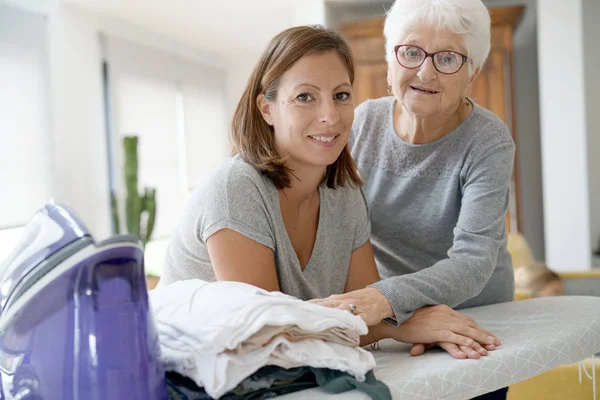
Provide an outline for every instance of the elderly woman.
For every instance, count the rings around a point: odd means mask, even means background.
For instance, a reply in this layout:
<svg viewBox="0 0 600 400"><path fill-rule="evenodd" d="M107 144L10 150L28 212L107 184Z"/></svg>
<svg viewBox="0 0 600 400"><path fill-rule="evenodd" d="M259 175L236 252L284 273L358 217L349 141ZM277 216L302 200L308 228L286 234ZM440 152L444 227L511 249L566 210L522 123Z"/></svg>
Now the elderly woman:
<svg viewBox="0 0 600 400"><path fill-rule="evenodd" d="M350 141L351 150L365 181L364 192L369 208L372 225L372 240L377 266L383 280L365 289L319 301L324 305L362 310L371 325L383 318L394 318L398 325L409 319L415 310L428 305L445 304L455 308L476 306L513 300L514 282L510 256L506 247L507 238L505 220L509 202L509 184L512 172L515 147L508 128L496 115L476 104L469 96L471 86L481 70L490 50L490 18L488 10L480 0L397 0L387 14L384 30L388 70L389 97L367 101L357 108ZM417 345L412 352L419 355L425 348ZM456 346L445 346L446 350L456 353Z"/></svg>

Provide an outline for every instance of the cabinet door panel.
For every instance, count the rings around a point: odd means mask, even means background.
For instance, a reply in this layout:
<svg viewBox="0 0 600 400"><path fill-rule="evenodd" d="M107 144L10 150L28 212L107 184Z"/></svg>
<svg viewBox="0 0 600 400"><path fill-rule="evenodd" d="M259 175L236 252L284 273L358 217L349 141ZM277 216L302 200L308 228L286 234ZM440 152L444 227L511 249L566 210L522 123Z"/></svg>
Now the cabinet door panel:
<svg viewBox="0 0 600 400"><path fill-rule="evenodd" d="M376 64L355 64L355 71L354 96L355 107L356 106L368 99L373 99L383 97L388 95L387 90L387 63L378 63Z"/></svg>

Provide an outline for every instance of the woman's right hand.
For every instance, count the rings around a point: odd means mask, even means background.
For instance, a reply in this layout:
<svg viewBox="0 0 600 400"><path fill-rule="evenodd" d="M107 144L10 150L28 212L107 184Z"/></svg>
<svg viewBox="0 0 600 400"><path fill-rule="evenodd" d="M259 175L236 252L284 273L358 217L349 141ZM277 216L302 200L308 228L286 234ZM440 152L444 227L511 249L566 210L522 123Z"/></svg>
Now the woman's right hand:
<svg viewBox="0 0 600 400"><path fill-rule="evenodd" d="M483 355L487 355L487 350L492 350L500 345L500 340L486 330L478 326L473 319L445 305L422 307L398 327L393 329L392 338L401 342L417 344L411 349L411 354L415 356L424 353L427 344L437 345L443 348L455 358L478 358Z"/></svg>

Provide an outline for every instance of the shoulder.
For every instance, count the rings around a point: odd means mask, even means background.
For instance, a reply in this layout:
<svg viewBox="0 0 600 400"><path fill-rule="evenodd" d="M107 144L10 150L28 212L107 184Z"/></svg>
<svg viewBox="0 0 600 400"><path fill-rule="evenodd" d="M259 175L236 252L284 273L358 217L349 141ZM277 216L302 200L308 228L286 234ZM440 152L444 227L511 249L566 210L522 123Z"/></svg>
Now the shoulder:
<svg viewBox="0 0 600 400"><path fill-rule="evenodd" d="M334 211L338 216L343 216L343 218L347 218L350 216L355 216L359 213L366 211L366 205L361 186L355 186L347 185L345 186L339 186L334 189L325 187L322 189L324 192L324 196L328 204L328 208Z"/></svg>
<svg viewBox="0 0 600 400"><path fill-rule="evenodd" d="M248 204L250 200L261 198L266 191L266 178L252 166L244 161L240 156L236 155L223 161L212 169L204 178L194 191L187 206L187 211L196 215L218 214L234 208Z"/></svg>
<svg viewBox="0 0 600 400"><path fill-rule="evenodd" d="M265 179L259 171L251 165L245 162L238 154L218 164L214 169L210 171L195 190L195 194L222 192L226 194L249 191L260 190L265 186Z"/></svg>
<svg viewBox="0 0 600 400"><path fill-rule="evenodd" d="M466 135L463 135L467 142L463 144L467 152L467 166L477 161L485 158L494 152L498 155L502 155L506 158L513 158L515 151L515 144L508 126L494 113L476 104L466 127Z"/></svg>
<svg viewBox="0 0 600 400"><path fill-rule="evenodd" d="M264 238L270 234L268 216L272 200L268 186L268 179L253 167L245 162L240 156L234 156L215 167L210 173L206 175L201 184L197 187L185 208L183 217L180 223L181 229L191 232L202 241L220 229L227 227L234 229L252 238L259 237L258 241L272 246L271 242ZM261 234L253 235L256 231Z"/></svg>
<svg viewBox="0 0 600 400"><path fill-rule="evenodd" d="M511 133L507 125L494 113L476 104L473 113L474 113L471 126L472 134L483 151L500 145L505 147L514 148L515 146Z"/></svg>

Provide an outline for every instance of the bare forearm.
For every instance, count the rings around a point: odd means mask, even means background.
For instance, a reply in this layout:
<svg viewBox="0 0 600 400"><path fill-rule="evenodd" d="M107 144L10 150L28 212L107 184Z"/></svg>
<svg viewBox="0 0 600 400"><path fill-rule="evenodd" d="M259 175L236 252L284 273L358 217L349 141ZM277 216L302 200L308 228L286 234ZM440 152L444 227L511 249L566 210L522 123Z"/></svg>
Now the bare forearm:
<svg viewBox="0 0 600 400"><path fill-rule="evenodd" d="M383 322L377 324L369 327L369 333L366 335L360 337L360 346L365 346L386 338L392 338L393 332L395 328Z"/></svg>

